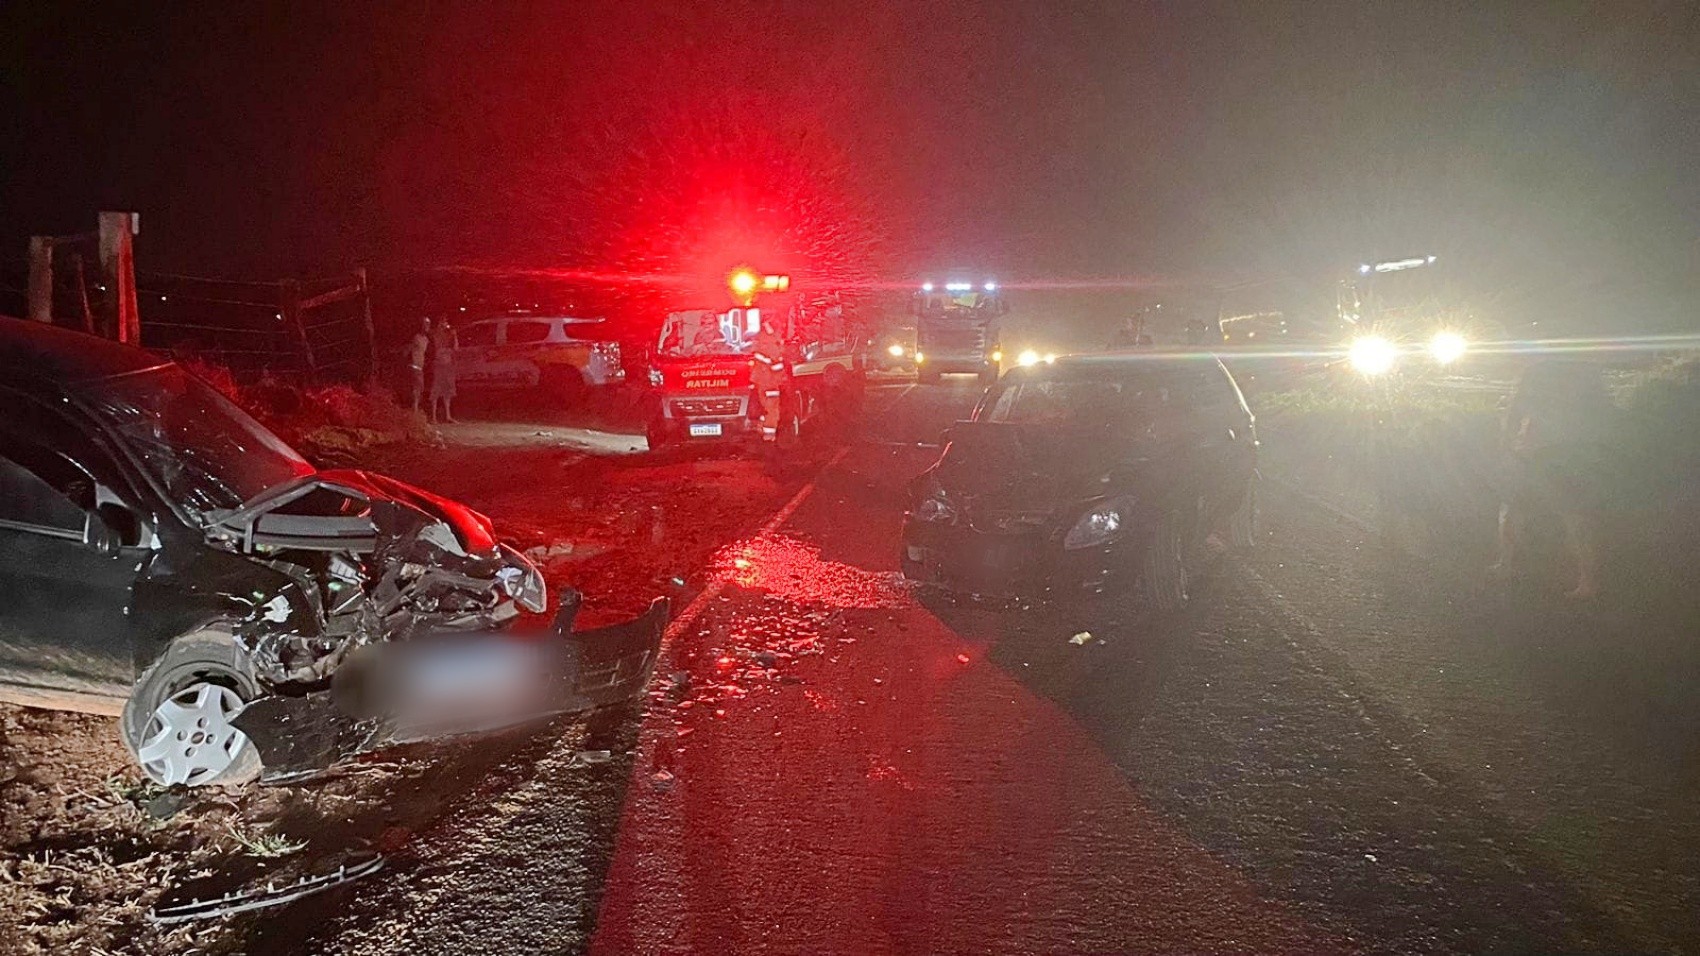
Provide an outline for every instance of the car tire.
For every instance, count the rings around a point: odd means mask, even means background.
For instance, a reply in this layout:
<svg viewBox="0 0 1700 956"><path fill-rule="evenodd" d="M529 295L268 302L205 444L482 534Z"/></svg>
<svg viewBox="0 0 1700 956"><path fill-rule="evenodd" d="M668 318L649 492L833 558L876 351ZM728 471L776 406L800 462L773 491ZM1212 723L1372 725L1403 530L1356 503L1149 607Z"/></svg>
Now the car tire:
<svg viewBox="0 0 1700 956"><path fill-rule="evenodd" d="M1258 510L1257 479L1255 475L1247 481L1239 508L1230 517L1228 529L1229 547L1242 550L1253 548L1257 542L1258 520Z"/></svg>
<svg viewBox="0 0 1700 956"><path fill-rule="evenodd" d="M243 784L257 777L262 767L258 752L252 742L227 722L260 692L243 662L243 653L229 632L217 627L207 627L176 638L142 675L125 704L119 724L123 744L145 776L155 784L198 786ZM186 753L156 756L158 745L169 739L172 725L179 725L177 735ZM199 733L207 733L207 740L197 739Z"/></svg>
<svg viewBox="0 0 1700 956"><path fill-rule="evenodd" d="M646 437L648 448L651 452L659 450L668 444L670 436L665 419L659 416L650 420L646 427Z"/></svg>
<svg viewBox="0 0 1700 956"><path fill-rule="evenodd" d="M1186 551L1185 530L1178 514L1170 513L1154 528L1142 562L1140 577L1140 594L1145 604L1159 613L1173 612L1185 606L1188 599L1188 573L1185 559Z"/></svg>

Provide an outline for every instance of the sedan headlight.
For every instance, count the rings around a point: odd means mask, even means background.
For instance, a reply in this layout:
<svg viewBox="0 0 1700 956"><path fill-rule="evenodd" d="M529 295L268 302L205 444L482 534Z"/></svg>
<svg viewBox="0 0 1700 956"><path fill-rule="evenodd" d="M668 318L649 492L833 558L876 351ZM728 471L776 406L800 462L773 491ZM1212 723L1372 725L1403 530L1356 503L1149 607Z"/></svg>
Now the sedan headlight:
<svg viewBox="0 0 1700 956"><path fill-rule="evenodd" d="M953 522L957 517L957 510L942 488L935 483L931 483L928 489L910 512L916 520L926 522Z"/></svg>
<svg viewBox="0 0 1700 956"><path fill-rule="evenodd" d="M1065 550L1076 550L1100 546L1118 537L1130 521L1133 503L1131 498L1121 497L1101 503L1084 513L1066 535L1063 544Z"/></svg>
<svg viewBox="0 0 1700 956"><path fill-rule="evenodd" d="M504 591L521 607L534 613L541 613L547 608L547 588L542 574L532 562L509 546L502 545L500 549L508 564L496 573Z"/></svg>

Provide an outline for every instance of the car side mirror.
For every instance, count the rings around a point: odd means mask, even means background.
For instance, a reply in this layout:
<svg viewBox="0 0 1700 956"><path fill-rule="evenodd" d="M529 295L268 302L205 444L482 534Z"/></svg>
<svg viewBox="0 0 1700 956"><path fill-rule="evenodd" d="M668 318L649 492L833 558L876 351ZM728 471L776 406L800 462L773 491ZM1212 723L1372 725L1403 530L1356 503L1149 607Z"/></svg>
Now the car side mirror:
<svg viewBox="0 0 1700 956"><path fill-rule="evenodd" d="M100 512L96 511L85 512L85 520L82 539L84 545L98 554L110 557L117 556L122 546L122 538L118 530L112 526Z"/></svg>

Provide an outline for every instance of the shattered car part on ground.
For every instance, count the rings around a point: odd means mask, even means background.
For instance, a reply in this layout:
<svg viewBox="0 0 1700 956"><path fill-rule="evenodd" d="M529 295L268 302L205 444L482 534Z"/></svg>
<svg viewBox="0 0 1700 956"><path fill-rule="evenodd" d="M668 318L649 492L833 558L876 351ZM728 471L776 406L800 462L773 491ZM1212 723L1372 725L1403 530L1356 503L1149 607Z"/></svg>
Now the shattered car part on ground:
<svg viewBox="0 0 1700 956"><path fill-rule="evenodd" d="M268 881L263 887L234 891L213 899L202 900L193 898L187 903L154 907L149 913L150 919L159 924L172 924L220 917L284 904L352 882L380 871L386 862L381 854L372 853L339 864L335 871L318 874L307 874L290 883L280 886Z"/></svg>

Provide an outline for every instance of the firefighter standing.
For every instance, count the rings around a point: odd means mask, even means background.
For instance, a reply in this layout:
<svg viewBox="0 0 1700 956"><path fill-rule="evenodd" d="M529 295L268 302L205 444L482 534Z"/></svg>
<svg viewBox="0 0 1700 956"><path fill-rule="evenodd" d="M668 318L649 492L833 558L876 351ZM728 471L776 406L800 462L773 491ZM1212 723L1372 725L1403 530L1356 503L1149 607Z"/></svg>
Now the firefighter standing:
<svg viewBox="0 0 1700 956"><path fill-rule="evenodd" d="M762 409L762 435L764 440L772 441L777 440L784 413L789 367L786 342L778 327L781 323L768 321L764 317L759 326L755 340L752 367L752 384L758 395Z"/></svg>

